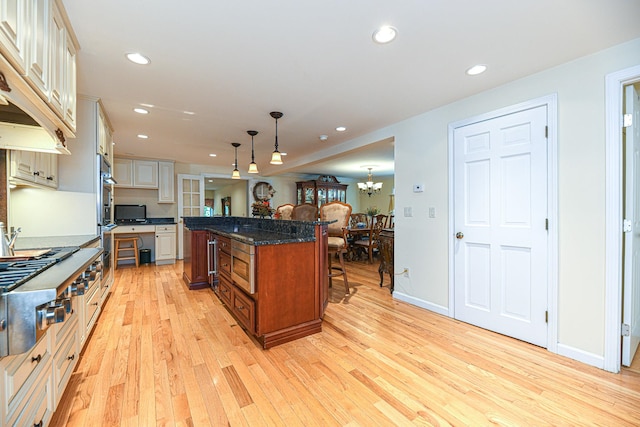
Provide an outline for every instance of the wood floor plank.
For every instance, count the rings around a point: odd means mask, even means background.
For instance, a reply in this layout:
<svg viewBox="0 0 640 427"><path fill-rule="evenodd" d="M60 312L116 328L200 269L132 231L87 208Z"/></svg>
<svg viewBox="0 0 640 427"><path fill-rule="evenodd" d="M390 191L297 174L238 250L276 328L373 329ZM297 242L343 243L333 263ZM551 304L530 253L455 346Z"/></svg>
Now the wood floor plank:
<svg viewBox="0 0 640 427"><path fill-rule="evenodd" d="M595 425L640 426L640 368L625 369L619 374L612 374L513 339L486 331L391 298L387 287L380 289L376 263L348 262L347 267L352 293L345 297L342 282L335 279L320 333L265 350L247 334L210 289L189 291L182 280L182 265L119 267L109 299L83 352L50 425L57 426L119 425L124 426L264 425L313 426L426 425L432 426L489 425L518 426Z"/></svg>

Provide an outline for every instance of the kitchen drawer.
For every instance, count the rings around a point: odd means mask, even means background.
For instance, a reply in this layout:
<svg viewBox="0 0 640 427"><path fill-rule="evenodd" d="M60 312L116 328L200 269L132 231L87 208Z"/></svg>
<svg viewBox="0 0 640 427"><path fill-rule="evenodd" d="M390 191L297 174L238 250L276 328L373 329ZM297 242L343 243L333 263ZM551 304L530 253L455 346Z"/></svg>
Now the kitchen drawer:
<svg viewBox="0 0 640 427"><path fill-rule="evenodd" d="M219 251L222 252L226 253L230 255L231 253L231 248L230 239L226 237L221 236L217 236L218 241Z"/></svg>
<svg viewBox="0 0 640 427"><path fill-rule="evenodd" d="M255 302L241 291L234 287L232 298L233 296L232 312L240 322L249 332L254 333L255 331Z"/></svg>
<svg viewBox="0 0 640 427"><path fill-rule="evenodd" d="M141 225L128 225L122 224L124 225L118 225L118 227L114 228L112 232L117 239L117 234L136 233L155 233L156 229L156 225L147 225L149 224Z"/></svg>
<svg viewBox="0 0 640 427"><path fill-rule="evenodd" d="M26 390L21 390L16 402L15 408L10 406L7 415L7 426L34 426L39 425L44 426L48 425L54 412L52 378L50 369L43 370L34 383Z"/></svg>
<svg viewBox="0 0 640 427"><path fill-rule="evenodd" d="M176 233L176 226L172 224L170 225L156 225L155 228L155 233Z"/></svg>
<svg viewBox="0 0 640 427"><path fill-rule="evenodd" d="M226 306L231 307L232 299L233 286L231 285L230 281L223 277L221 277L218 283L218 286L216 291L219 297Z"/></svg>
<svg viewBox="0 0 640 427"><path fill-rule="evenodd" d="M78 352L77 334L73 333L68 335L64 341L59 344L56 348L53 364L53 382L55 389L55 399L56 407L69 381L79 357ZM78 323L77 318L70 322L64 322L71 324L76 332L77 331Z"/></svg>
<svg viewBox="0 0 640 427"><path fill-rule="evenodd" d="M23 400L28 391L33 385L36 379L44 370L50 375L51 367L51 356L49 344L50 337L48 332L37 342L35 347L28 353L15 356L9 356L2 359L3 365L5 368L4 376L6 397L6 413L11 417Z"/></svg>
<svg viewBox="0 0 640 427"><path fill-rule="evenodd" d="M99 291L99 286L95 286L87 293L85 293L85 309L84 326L86 330L86 337L88 337L95 321L97 317L99 309L99 303L101 295Z"/></svg>
<svg viewBox="0 0 640 427"><path fill-rule="evenodd" d="M227 253L223 252L219 252L219 273L226 275L229 279L230 281L231 279L231 256Z"/></svg>

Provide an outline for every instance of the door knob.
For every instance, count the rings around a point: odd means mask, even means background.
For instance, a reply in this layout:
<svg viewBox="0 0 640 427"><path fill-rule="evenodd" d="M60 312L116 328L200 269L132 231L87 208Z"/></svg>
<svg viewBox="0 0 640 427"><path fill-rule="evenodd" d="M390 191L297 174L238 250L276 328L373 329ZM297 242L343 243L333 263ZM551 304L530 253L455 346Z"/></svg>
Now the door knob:
<svg viewBox="0 0 640 427"><path fill-rule="evenodd" d="M457 232L456 234L456 238L458 239L462 239L464 236L465 235L461 232Z"/></svg>

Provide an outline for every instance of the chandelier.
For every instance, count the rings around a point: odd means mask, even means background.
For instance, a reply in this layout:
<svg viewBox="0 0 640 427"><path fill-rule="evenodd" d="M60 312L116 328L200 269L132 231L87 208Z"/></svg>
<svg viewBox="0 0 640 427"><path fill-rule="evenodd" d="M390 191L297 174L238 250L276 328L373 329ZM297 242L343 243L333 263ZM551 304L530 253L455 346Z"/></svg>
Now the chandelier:
<svg viewBox="0 0 640 427"><path fill-rule="evenodd" d="M372 168L368 168L368 174L367 181L364 183L360 182L357 184L359 189L361 193L366 194L370 197L373 194L377 194L381 192L382 186L382 182L373 183L372 171L371 173Z"/></svg>

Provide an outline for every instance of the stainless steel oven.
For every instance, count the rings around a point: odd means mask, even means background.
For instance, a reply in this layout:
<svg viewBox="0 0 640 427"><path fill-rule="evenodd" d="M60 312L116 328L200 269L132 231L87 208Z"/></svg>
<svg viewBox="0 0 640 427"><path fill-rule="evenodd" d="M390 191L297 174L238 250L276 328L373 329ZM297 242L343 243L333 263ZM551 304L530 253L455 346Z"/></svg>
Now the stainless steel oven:
<svg viewBox="0 0 640 427"><path fill-rule="evenodd" d="M231 241L231 275L235 284L250 294L255 294L255 288L254 265L255 247L256 246L233 239Z"/></svg>

